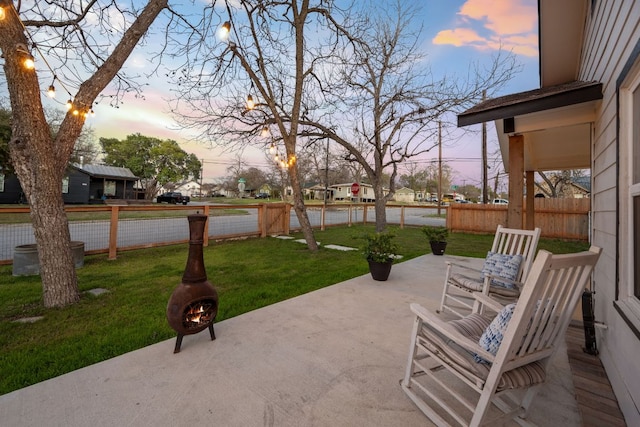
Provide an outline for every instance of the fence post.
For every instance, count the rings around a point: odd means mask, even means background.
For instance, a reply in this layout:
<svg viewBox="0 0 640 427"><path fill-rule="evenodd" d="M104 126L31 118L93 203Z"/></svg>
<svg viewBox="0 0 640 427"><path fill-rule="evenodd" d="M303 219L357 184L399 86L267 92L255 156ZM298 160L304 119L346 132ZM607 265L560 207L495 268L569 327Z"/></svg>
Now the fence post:
<svg viewBox="0 0 640 427"><path fill-rule="evenodd" d="M363 204L363 225L366 225L367 221L367 214L368 208L366 204Z"/></svg>
<svg viewBox="0 0 640 427"><path fill-rule="evenodd" d="M209 234L209 224L210 220L209 211L209 205L205 205L204 207L203 214L207 216L208 221L205 221L205 225L203 239L203 246L208 246Z"/></svg>
<svg viewBox="0 0 640 427"><path fill-rule="evenodd" d="M403 229L404 227L405 209L405 205L401 206L400 224L400 228Z"/></svg>
<svg viewBox="0 0 640 427"><path fill-rule="evenodd" d="M259 204L258 207L258 216L257 214L258 220L258 229L260 233L260 237L264 238L267 234L266 226L267 222L266 213L266 204Z"/></svg>
<svg viewBox="0 0 640 427"><path fill-rule="evenodd" d="M284 225L283 223L285 235L289 235L290 231L290 216L291 206L289 203L285 203L284 207L285 211L285 214L283 219Z"/></svg>
<svg viewBox="0 0 640 427"><path fill-rule="evenodd" d="M348 226L351 227L352 225L352 206L353 205L349 204L348 209Z"/></svg>
<svg viewBox="0 0 640 427"><path fill-rule="evenodd" d="M119 206L113 204L111 207L110 232L109 230L109 251L108 260L115 260L117 255L117 238L118 228L119 210Z"/></svg>
<svg viewBox="0 0 640 427"><path fill-rule="evenodd" d="M325 211L326 205L323 205L321 208L321 225L320 230L323 231L325 230Z"/></svg>

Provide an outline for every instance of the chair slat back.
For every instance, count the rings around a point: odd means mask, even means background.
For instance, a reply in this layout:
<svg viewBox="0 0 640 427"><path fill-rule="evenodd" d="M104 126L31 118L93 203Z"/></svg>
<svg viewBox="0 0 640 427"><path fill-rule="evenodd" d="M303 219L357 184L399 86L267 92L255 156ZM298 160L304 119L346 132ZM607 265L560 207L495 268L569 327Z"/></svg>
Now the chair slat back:
<svg viewBox="0 0 640 427"><path fill-rule="evenodd" d="M536 353L542 358L548 356L548 350L554 349L563 338L573 312L602 250L592 246L589 251L572 254L553 255L545 250L540 251L526 280L512 317L504 336L503 343L509 345L501 346L496 357L496 363L527 357L529 362L536 359Z"/></svg>
<svg viewBox="0 0 640 427"><path fill-rule="evenodd" d="M523 281L527 277L535 257L535 254L541 232L540 227L533 230L514 229L503 227L502 225L498 225L491 251L497 253L511 255L523 255L523 261L516 279L518 281Z"/></svg>

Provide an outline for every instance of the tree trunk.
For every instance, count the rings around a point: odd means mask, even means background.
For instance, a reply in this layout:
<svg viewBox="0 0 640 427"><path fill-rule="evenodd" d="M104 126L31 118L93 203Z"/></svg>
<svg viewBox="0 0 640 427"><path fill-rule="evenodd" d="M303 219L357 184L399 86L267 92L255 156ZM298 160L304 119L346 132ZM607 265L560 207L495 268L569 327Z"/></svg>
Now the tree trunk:
<svg viewBox="0 0 640 427"><path fill-rule="evenodd" d="M71 241L62 193L62 181L76 141L83 127L85 114L90 110L96 97L114 77L156 17L167 6L167 0L150 0L147 6L127 31L110 56L80 88L73 101L73 109L68 112L60 126L56 137L52 138L43 110L39 83L35 69L26 69L23 65L25 57L24 48L18 50L17 46L30 46L23 26L16 12L8 13L0 26L0 47L4 60L4 71L11 104L12 116L12 136L9 146L11 160L30 207L32 224L38 250L45 307L60 307L79 301L79 292L71 248Z"/></svg>
<svg viewBox="0 0 640 427"><path fill-rule="evenodd" d="M62 307L77 302L80 298L75 267L73 260L71 248L71 239L60 186L59 181L51 182L46 185L35 185L29 200L33 201L30 211L39 257L41 278L43 286L43 298L45 307ZM59 191L48 191L53 187Z"/></svg>
<svg viewBox="0 0 640 427"><path fill-rule="evenodd" d="M374 185L375 203L376 227L376 232L383 232L387 226L386 213L386 198L384 197L384 193L382 185Z"/></svg>
<svg viewBox="0 0 640 427"><path fill-rule="evenodd" d="M308 217L304 203L301 184L299 180L299 175L294 171L290 171L289 175L293 192L294 205L294 209L302 229L303 234L309 250L316 252L319 249ZM289 167L292 168L298 168L295 163Z"/></svg>

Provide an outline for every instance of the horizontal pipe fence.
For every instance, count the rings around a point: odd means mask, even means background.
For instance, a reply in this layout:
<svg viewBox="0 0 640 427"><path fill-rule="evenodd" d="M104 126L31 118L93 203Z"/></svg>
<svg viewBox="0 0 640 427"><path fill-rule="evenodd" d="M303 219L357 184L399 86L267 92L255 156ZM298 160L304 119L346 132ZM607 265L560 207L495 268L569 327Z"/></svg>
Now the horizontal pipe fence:
<svg viewBox="0 0 640 427"><path fill-rule="evenodd" d="M71 240L84 242L86 254L108 253L110 259L115 259L119 251L129 250L184 243L188 242L188 215L198 212L209 216L205 232L205 246L209 239L220 240L249 237L262 237L284 234L301 229L298 219L290 204L286 203L269 203L271 204L179 206L132 204L128 205L72 206L65 207L69 221ZM506 208L489 205L455 204L449 207L441 207L441 212L447 215L447 225L452 231L493 233L498 224L506 224ZM584 205L575 206L560 215L556 206L536 204L536 225L541 226L543 236L586 240L588 231L588 210L584 212ZM35 243L28 207L0 208L0 264L12 264L15 246ZM323 230L329 226L375 223L376 218L374 204L329 204L307 206L307 214L312 227ZM425 205L390 205L386 206L387 223L403 226L445 225L444 219L438 217L437 207Z"/></svg>

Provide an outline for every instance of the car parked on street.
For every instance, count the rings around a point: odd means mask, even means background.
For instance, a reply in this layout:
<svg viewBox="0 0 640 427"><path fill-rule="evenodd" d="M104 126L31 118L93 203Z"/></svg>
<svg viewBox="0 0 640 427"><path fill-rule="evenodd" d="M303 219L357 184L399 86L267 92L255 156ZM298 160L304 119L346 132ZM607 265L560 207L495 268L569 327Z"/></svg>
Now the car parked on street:
<svg viewBox="0 0 640 427"><path fill-rule="evenodd" d="M190 200L190 196L183 195L179 192L169 192L159 195L156 199L157 203L163 203L163 202L171 204L176 204L180 203L184 205L188 204Z"/></svg>
<svg viewBox="0 0 640 427"><path fill-rule="evenodd" d="M492 204L497 205L507 205L509 204L508 200L499 198L496 198L495 200L494 198Z"/></svg>
<svg viewBox="0 0 640 427"><path fill-rule="evenodd" d="M259 193L253 198L258 199L267 199L269 198L269 194L267 193Z"/></svg>

